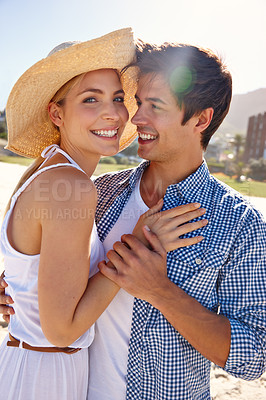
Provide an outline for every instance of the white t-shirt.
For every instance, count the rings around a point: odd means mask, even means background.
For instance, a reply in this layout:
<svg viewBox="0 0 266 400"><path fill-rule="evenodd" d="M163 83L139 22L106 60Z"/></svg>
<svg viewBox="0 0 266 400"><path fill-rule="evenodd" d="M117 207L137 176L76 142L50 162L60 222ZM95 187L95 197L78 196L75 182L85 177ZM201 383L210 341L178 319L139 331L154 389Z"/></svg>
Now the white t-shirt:
<svg viewBox="0 0 266 400"><path fill-rule="evenodd" d="M126 382L128 351L134 298L121 288L118 293L108 307L96 322L95 327L95 338L89 349L90 361L89 390L87 400L125 400L126 394ZM119 240L123 234L132 232L140 216L149 209L141 198L139 188L139 181L117 221L107 236L103 243L105 254L112 248L114 243Z"/></svg>

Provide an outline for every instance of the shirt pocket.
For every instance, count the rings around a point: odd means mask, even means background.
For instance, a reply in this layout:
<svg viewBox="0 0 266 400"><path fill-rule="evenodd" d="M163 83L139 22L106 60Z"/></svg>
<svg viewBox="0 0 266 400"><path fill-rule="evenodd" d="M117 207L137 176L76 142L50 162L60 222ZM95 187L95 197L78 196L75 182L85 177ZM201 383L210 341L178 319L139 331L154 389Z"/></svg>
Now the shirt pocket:
<svg viewBox="0 0 266 400"><path fill-rule="evenodd" d="M210 309L214 309L218 308L217 289L221 269L224 263L224 254L212 248L208 248L197 245L178 249L172 252L168 253L168 276L170 280L176 284L188 294L192 296L202 304Z"/></svg>

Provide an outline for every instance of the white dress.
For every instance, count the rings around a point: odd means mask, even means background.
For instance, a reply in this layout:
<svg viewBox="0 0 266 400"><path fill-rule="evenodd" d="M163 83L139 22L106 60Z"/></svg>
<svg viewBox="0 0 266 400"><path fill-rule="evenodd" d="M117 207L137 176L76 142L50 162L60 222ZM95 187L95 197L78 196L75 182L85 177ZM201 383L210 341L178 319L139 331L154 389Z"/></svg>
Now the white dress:
<svg viewBox="0 0 266 400"><path fill-rule="evenodd" d="M68 347L81 348L81 350L73 354L38 352L17 347L9 347L5 344L9 339L7 335L0 348L0 399L15 400L85 400L87 395L89 369L88 348L94 339L94 326ZM1 251L4 257L5 278L8 284L6 293L11 295L14 301L15 315L11 319L8 329L12 336L33 346L40 347L54 347L47 340L41 330L38 307L38 296L37 287L39 259L41 255L25 255L15 250L10 244L7 237L7 225L18 196L24 191L34 178L46 170L58 167L69 166L82 170L70 157L57 146L53 145L48 147L42 154L47 159L57 152L63 153L70 163L64 163L49 166L35 172L15 194L12 199L10 208L5 217L1 231ZM103 247L97 235L95 224L92 233L91 243L90 276L97 272L97 265L99 261L104 259Z"/></svg>

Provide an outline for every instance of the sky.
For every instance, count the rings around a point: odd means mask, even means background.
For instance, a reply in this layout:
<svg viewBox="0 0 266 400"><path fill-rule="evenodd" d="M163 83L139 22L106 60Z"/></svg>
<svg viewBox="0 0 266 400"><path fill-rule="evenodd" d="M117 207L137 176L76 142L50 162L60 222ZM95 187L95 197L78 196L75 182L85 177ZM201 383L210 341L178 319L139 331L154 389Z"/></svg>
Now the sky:
<svg viewBox="0 0 266 400"><path fill-rule="evenodd" d="M233 94L239 94L266 87L266 0L121 0L0 0L0 111L5 108L9 93L16 81L26 69L47 55L49 51L61 42L77 40L84 41L101 36L114 30L132 26L135 37L151 43L160 44L164 42L173 42L186 43L209 48L222 57L232 74L233 78Z"/></svg>

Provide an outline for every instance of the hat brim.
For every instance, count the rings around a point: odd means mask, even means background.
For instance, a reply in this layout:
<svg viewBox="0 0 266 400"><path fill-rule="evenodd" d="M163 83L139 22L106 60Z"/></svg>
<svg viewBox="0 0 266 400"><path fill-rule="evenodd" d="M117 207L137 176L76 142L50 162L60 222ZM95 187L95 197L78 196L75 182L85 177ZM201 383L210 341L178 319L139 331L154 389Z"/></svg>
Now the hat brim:
<svg viewBox="0 0 266 400"><path fill-rule="evenodd" d="M6 108L6 114L8 130L8 143L6 148L17 154L32 158L38 157L44 149L51 144L60 142L60 134L50 121L48 113L48 104L55 94L63 85L76 76L90 71L102 69L113 69L120 71L135 58L135 48L131 28L125 28L86 42L76 43L69 47L52 54L33 65L18 79L9 96ZM121 137L119 151L127 147L136 137L136 127L131 124L130 120L136 111L136 103L135 99L137 72L135 68L131 68L121 75L121 81L125 94L125 104L129 113L129 120Z"/></svg>

